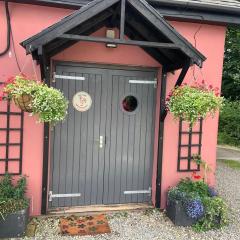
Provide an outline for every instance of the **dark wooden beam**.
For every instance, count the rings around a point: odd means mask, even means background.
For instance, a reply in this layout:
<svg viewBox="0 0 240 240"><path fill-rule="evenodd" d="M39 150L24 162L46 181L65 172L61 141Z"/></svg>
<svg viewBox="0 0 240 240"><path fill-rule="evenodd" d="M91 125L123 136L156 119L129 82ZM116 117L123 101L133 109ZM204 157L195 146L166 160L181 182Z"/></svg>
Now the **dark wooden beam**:
<svg viewBox="0 0 240 240"><path fill-rule="evenodd" d="M49 57L52 57L57 54L61 52L70 47L78 42L79 41L73 40L66 40L68 41L63 41L65 42L60 44L62 45L60 45L56 48L53 49L48 52ZM94 33L95 27L92 27L94 28L90 28L92 29L88 31L90 32L91 30L91 33L89 33L90 35L92 32L93 31ZM60 41L63 39L57 39ZM86 32L86 33L88 36L88 32ZM103 22L102 24L104 24Z"/></svg>
<svg viewBox="0 0 240 240"><path fill-rule="evenodd" d="M125 20L126 4L126 0L121 0L121 11L120 26L120 39L122 40L124 39L125 31Z"/></svg>
<svg viewBox="0 0 240 240"><path fill-rule="evenodd" d="M191 60L189 59L184 65L180 74L175 84L175 87L180 86L182 83L189 69L191 64ZM165 107L162 109L161 116L161 120L164 121L164 119L165 119L167 115L167 111ZM165 106L165 101L164 104Z"/></svg>
<svg viewBox="0 0 240 240"><path fill-rule="evenodd" d="M168 39L165 38L161 39L158 37L156 37L154 33L149 29L151 28L147 28L144 23L142 23L138 20L138 16L134 16L133 12L129 12L131 13L126 14L126 24L130 25L135 31L139 33L145 41L160 42L167 42ZM174 62L176 61L176 54L166 49L160 49L162 55L171 61Z"/></svg>
<svg viewBox="0 0 240 240"><path fill-rule="evenodd" d="M119 44L126 45L141 46L155 48L174 49L179 49L179 48L176 44L170 43L160 43L156 42L138 41L130 40L114 39L98 37L84 36L77 35L71 34L64 34L59 37L59 38L73 40L84 41L91 42L106 43Z"/></svg>
<svg viewBox="0 0 240 240"><path fill-rule="evenodd" d="M159 50L160 49L146 47L140 46L144 51L156 60L161 64L164 65L169 65L169 59L162 54ZM128 37L134 40L138 39L142 39L144 42L145 40L137 31L127 24L126 24L125 28L126 34Z"/></svg>
<svg viewBox="0 0 240 240"><path fill-rule="evenodd" d="M161 118L161 114L160 116L158 138L158 150L157 169L156 188L156 194L155 198L156 204L156 208L160 208L161 207L161 203L162 177L162 170L163 154L163 150L164 130L164 119ZM162 112L165 107L166 90L167 80L167 73L163 67L162 71L161 84L161 92L160 97L161 95L160 104L160 113Z"/></svg>
<svg viewBox="0 0 240 240"><path fill-rule="evenodd" d="M191 64L191 60L189 59L184 65L182 70L177 81L176 80L175 87L176 87L181 85L189 69Z"/></svg>
<svg viewBox="0 0 240 240"><path fill-rule="evenodd" d="M117 6L113 9L114 11L111 17L106 25L106 27L110 28L119 27L120 29L120 24L118 20L118 15L121 11L121 4L117 4Z"/></svg>
<svg viewBox="0 0 240 240"><path fill-rule="evenodd" d="M42 180L42 192L41 213L46 215L47 211L48 191L48 176L49 156L49 134L50 128L49 123L44 123L44 127L43 150L43 159ZM49 86L50 86L50 60L46 55L44 50L41 46L40 48L39 46L38 51L40 65L41 75L42 80Z"/></svg>
<svg viewBox="0 0 240 240"><path fill-rule="evenodd" d="M100 0L96 0L91 3L87 5L83 8L72 14L62 19L62 20L48 28L44 30L40 33L31 38L28 39L21 43L21 45L25 47L27 51L27 53L30 53L39 47L39 46L44 45L62 35L62 34L67 32L78 26L101 13L107 9L111 8L115 4L120 1L118 0L112 0L104 1Z"/></svg>
<svg viewBox="0 0 240 240"><path fill-rule="evenodd" d="M201 67L204 60L207 58L203 55L183 37L173 28L167 23L167 21L160 17L158 13L145 1L139 0L128 0L128 3L139 12L139 14L147 18L150 23L159 31L163 33L166 37L179 46L180 46L182 52L188 56L188 57L193 59L194 63Z"/></svg>
<svg viewBox="0 0 240 240"><path fill-rule="evenodd" d="M85 34L86 31L89 31L89 29L93 29L97 25L102 26L101 23L102 22L109 18L113 14L112 11L109 10L102 13L94 18L89 20L81 25L81 27L73 29L69 32L72 34ZM68 40L64 39L57 39L52 42L48 43L45 48L46 52L53 51L66 43ZM72 43L74 44L76 41ZM70 46L72 45L71 43Z"/></svg>

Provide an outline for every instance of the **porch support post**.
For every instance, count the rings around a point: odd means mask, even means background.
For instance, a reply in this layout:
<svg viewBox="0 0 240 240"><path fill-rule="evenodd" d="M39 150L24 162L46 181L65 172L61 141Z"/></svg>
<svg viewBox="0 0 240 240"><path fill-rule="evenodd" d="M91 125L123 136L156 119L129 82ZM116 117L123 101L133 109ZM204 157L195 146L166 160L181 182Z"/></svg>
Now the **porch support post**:
<svg viewBox="0 0 240 240"><path fill-rule="evenodd" d="M162 168L163 152L163 148L164 124L164 119L161 118L161 114L160 116L159 129L158 148L157 170L156 187L156 208L160 208L161 204L161 199L162 173ZM167 73L163 67L162 71L161 86L161 90L160 109L160 114L162 113L165 108L166 89Z"/></svg>
<svg viewBox="0 0 240 240"><path fill-rule="evenodd" d="M44 130L43 149L43 161L42 180L42 199L41 210L41 214L46 214L47 212L48 191L48 177L49 147L49 132L50 128L49 123L44 123ZM44 82L49 86L50 86L50 61L46 56L41 46L38 50L38 52L40 57L40 61L41 77Z"/></svg>
<svg viewBox="0 0 240 240"><path fill-rule="evenodd" d="M122 40L124 39L125 27L125 16L126 4L126 0L121 0L121 13L120 28L120 39Z"/></svg>

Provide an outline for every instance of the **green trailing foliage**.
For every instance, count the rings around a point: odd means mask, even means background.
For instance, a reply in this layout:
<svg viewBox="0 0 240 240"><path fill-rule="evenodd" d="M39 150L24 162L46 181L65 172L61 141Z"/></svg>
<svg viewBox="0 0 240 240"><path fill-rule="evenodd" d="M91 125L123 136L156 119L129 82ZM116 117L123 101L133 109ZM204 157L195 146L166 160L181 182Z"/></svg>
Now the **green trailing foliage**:
<svg viewBox="0 0 240 240"><path fill-rule="evenodd" d="M240 146L240 101L232 101L234 102L229 101L225 101L225 103L222 109L220 114L219 129L219 135L218 140L219 144L224 144L236 146Z"/></svg>
<svg viewBox="0 0 240 240"><path fill-rule="evenodd" d="M68 102L60 91L44 84L41 84L38 88L38 89L33 95L33 100L32 102L34 113L38 115L39 117L40 122L47 122L56 123L56 122L64 120L67 113Z"/></svg>
<svg viewBox="0 0 240 240"><path fill-rule="evenodd" d="M223 98L219 94L219 88L213 88L210 84L210 86L206 85L204 81L201 83L196 83L191 86L185 84L185 85L176 88L172 90L166 100L166 104L167 110L171 112L175 118L180 118L188 122L192 125L197 122L199 118L205 118L209 115L214 116L215 112L219 110L222 106L223 102Z"/></svg>
<svg viewBox="0 0 240 240"><path fill-rule="evenodd" d="M64 120L67 113L68 103L67 99L64 97L63 93L56 89L52 87L48 87L47 85L37 81L29 79L23 75L18 75L18 76L11 78L7 81L3 90L3 94L2 98L6 97L11 99L20 97L24 95L28 95L32 97L31 107L33 114L38 116L40 122L49 122L54 124L60 121Z"/></svg>
<svg viewBox="0 0 240 240"><path fill-rule="evenodd" d="M0 217L4 219L8 214L14 213L20 210L22 210L28 207L29 206L29 202L25 196L27 183L26 181L26 177L21 177L17 180L16 184L13 183L13 179L10 175L6 175L0 179Z"/></svg>
<svg viewBox="0 0 240 240"><path fill-rule="evenodd" d="M221 197L216 197L218 196L212 198L207 196L205 196L202 200L205 209L205 213L204 217L197 222L193 227L194 230L199 232L203 231L207 231L213 229L218 229L223 227L227 225L229 221L228 216L228 207Z"/></svg>
<svg viewBox="0 0 240 240"><path fill-rule="evenodd" d="M206 197L204 196L209 196L209 192L208 190L209 188L207 184L203 181L193 181L189 178L185 178L187 179L182 179L178 185L178 190L182 192L184 192L188 194L194 194L201 198Z"/></svg>

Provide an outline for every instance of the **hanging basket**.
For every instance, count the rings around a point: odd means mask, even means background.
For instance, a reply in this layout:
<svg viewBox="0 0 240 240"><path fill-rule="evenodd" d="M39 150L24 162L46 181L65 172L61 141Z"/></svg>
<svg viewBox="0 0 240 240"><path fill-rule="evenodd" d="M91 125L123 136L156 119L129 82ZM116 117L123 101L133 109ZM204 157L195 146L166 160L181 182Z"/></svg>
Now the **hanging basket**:
<svg viewBox="0 0 240 240"><path fill-rule="evenodd" d="M16 106L22 110L22 111L31 113L33 112L32 107L32 101L33 99L31 95L25 94L17 97L14 97L13 100Z"/></svg>

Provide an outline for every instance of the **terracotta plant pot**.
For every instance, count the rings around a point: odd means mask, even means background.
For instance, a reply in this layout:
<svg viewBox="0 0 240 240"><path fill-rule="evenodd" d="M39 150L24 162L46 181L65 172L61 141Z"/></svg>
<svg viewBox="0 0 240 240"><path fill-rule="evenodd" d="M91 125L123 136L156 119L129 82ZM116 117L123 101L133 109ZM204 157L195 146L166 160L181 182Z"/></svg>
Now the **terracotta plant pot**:
<svg viewBox="0 0 240 240"><path fill-rule="evenodd" d="M32 96L30 95L24 94L26 95L22 95L18 97L13 98L13 100L16 106L22 110L22 111L31 113L32 111L32 106L31 108L32 100Z"/></svg>

